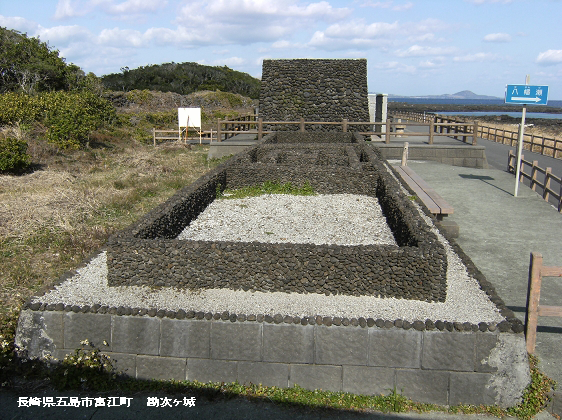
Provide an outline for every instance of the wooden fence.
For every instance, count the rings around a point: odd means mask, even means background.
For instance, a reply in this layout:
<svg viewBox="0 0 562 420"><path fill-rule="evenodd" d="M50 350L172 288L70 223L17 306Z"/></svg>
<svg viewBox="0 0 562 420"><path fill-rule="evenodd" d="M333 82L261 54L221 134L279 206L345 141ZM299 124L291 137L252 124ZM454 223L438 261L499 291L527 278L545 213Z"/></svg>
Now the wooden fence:
<svg viewBox="0 0 562 420"><path fill-rule="evenodd" d="M389 119L384 122L355 122L344 119L340 121L305 121L303 117L296 121L265 121L261 118L245 120L217 120L217 140L222 141L242 132L252 132L257 134L258 141L265 135L274 131L264 129L264 125L268 126L283 125L299 125L299 132L306 132L306 125L326 125L341 126L341 132L347 132L350 126L356 125L369 126L376 128L380 128L378 130L358 132L362 135L377 135L383 137L386 143L390 143L391 137L425 136L429 138L428 144L434 144L434 136L446 136L463 137L463 141L467 142L469 137L472 138L471 144L476 145L476 137L470 133L474 133L474 127L478 133L477 122L446 123L448 122L434 123L432 119L428 124L429 128L429 132L405 132L405 126L417 126L421 125L417 123L402 122ZM461 136L456 134L464 134Z"/></svg>
<svg viewBox="0 0 562 420"><path fill-rule="evenodd" d="M562 159L562 140L551 137L540 136L533 134L524 134L523 142L524 148L544 155ZM479 123L478 128L478 137L492 141L510 145L514 147L517 145L519 133L515 131L508 130ZM423 123L427 123L432 120L436 123L450 122L461 123L465 120L427 113L401 112L391 114L395 117L402 118Z"/></svg>
<svg viewBox="0 0 562 420"><path fill-rule="evenodd" d="M551 306L539 305L542 277L562 277L562 267L547 266L543 266L543 258L541 254L537 253L531 253L526 310L525 330L526 332L526 344L527 352L531 354L535 353L536 333L539 316L558 317L562 317L562 306Z"/></svg>
<svg viewBox="0 0 562 420"><path fill-rule="evenodd" d="M541 187L543 190L543 197L548 203L552 196L558 204L558 211L562 213L562 178L556 176L551 173L552 169L548 167L544 169L538 166L538 161L531 162L524 159L523 153L521 156L520 176L519 181L523 182L526 177L530 182L530 186L534 192L537 186ZM508 163L507 170L512 173L516 173L516 154L510 149L508 157ZM538 174L544 174L544 181L540 182L538 179ZM525 172L526 167L530 169L530 173Z"/></svg>
<svg viewBox="0 0 562 420"><path fill-rule="evenodd" d="M155 148L159 141L168 141L187 142L188 138L195 139L200 139L198 131L195 136L182 135L186 133L178 129L170 130L158 129L152 128L153 144ZM202 133L201 137L210 140L212 143L213 135L216 135L216 130L210 129L212 130L205 130L200 133Z"/></svg>

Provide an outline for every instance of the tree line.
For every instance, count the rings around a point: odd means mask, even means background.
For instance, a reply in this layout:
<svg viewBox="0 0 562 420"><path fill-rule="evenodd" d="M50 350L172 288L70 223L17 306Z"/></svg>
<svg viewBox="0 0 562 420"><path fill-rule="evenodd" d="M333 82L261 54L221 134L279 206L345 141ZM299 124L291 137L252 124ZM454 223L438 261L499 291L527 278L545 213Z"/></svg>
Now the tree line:
<svg viewBox="0 0 562 420"><path fill-rule="evenodd" d="M246 73L233 70L226 66L206 66L191 62L178 63L173 62L156 65L143 66L131 70L127 67L121 68L121 72L106 75L101 78L104 87L110 90L122 91L139 90L149 90L167 92L173 92L186 95L201 90L217 90L240 94L255 99L259 98L260 81Z"/></svg>
<svg viewBox="0 0 562 420"><path fill-rule="evenodd" d="M26 153L27 147L26 134L33 126L40 134L37 140L47 142L60 149L77 148L88 146L92 131L112 124L117 120L115 107L105 98L107 90L125 91L140 90L151 90L187 94L201 90L220 90L224 92L236 93L256 99L259 95L259 80L243 73L224 67L205 66L194 63L170 63L142 67L132 70L125 66L120 73L107 75L100 78L93 73L86 74L79 66L66 62L59 52L38 38L30 37L17 31L0 27L0 126L11 127L21 134L14 136L0 133L0 173L23 171L29 166L30 158Z"/></svg>

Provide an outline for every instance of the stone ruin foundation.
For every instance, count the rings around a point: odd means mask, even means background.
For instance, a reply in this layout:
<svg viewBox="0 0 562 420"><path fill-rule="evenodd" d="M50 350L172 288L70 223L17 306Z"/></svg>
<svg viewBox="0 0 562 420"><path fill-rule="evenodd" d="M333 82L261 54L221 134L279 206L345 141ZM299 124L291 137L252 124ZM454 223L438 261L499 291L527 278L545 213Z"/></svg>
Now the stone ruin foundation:
<svg viewBox="0 0 562 420"><path fill-rule="evenodd" d="M182 190L134 224L111 238L106 246L108 286L119 288L142 285L151 287L202 290L219 288L322 295L376 296L439 303L447 297L447 261L444 249L389 171L376 149L365 143L360 135L349 133L276 133L265 138L261 143L227 161ZM502 322L461 323L430 319L419 320L352 318L306 314L204 312L195 306L173 310L157 307L106 306L102 301L80 305L70 302L52 302L41 296L31 299L21 314L16 343L32 358L49 354L59 358L79 347L84 338L95 344L108 343L102 350L112 356L123 373L141 379L166 379L254 383L283 387L297 384L306 388L370 394L387 393L394 389L415 400L440 404L497 404L504 407L517 404L529 377L522 326L463 252L452 242L458 254L504 317ZM243 243L178 240L176 236L216 198L217 190L258 184L271 179L301 185L308 181L321 195L343 192L377 197L398 245L341 246L331 245ZM314 267L296 271L270 269L288 262L303 264L307 260L315 260ZM329 260L339 262L337 271L327 279L321 268ZM254 272L251 283L242 273Z"/></svg>

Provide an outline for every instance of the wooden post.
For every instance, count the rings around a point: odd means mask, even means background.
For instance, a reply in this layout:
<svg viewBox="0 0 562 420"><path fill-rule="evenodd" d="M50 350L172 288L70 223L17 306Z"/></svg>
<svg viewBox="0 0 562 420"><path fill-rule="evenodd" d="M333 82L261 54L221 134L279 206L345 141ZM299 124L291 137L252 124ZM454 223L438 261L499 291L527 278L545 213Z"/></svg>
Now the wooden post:
<svg viewBox="0 0 562 420"><path fill-rule="evenodd" d="M513 150L509 150L508 159L507 172L510 173L512 172L512 166L514 170L515 169L513 165L512 164L512 160L514 156L514 155L512 151Z"/></svg>
<svg viewBox="0 0 562 420"><path fill-rule="evenodd" d="M220 117L217 121L217 141L220 142L222 141L222 135L221 122Z"/></svg>
<svg viewBox="0 0 562 420"><path fill-rule="evenodd" d="M305 132L305 125L304 121L305 122L304 118L301 117L300 120L300 132Z"/></svg>
<svg viewBox="0 0 562 420"><path fill-rule="evenodd" d="M261 118L258 118L258 141L260 141L262 140L263 132L263 118L259 117Z"/></svg>
<svg viewBox="0 0 562 420"><path fill-rule="evenodd" d="M385 143L388 144L390 143L390 120L388 117L386 121L385 134Z"/></svg>
<svg viewBox="0 0 562 420"><path fill-rule="evenodd" d="M561 212L562 212L562 181L560 184L559 194L559 198L558 211Z"/></svg>
<svg viewBox="0 0 562 420"><path fill-rule="evenodd" d="M342 121L342 130L343 132L347 132L348 128L348 120L344 118Z"/></svg>
<svg viewBox="0 0 562 420"><path fill-rule="evenodd" d="M520 171L519 178L519 182L523 182L524 180L523 171L524 173L524 156L525 155L521 154L521 162L519 168L519 173ZM517 168L517 163L516 161L515 167Z"/></svg>
<svg viewBox="0 0 562 420"><path fill-rule="evenodd" d="M478 121L474 121L473 128L473 136L472 145L475 146L477 145L478 133L479 128L478 125Z"/></svg>
<svg viewBox="0 0 562 420"><path fill-rule="evenodd" d="M409 144L408 142L404 142L403 154L402 155L401 166L407 166L408 154Z"/></svg>
<svg viewBox="0 0 562 420"><path fill-rule="evenodd" d="M435 128L434 123L434 119L432 118L429 123L429 144L432 145L434 140L434 130Z"/></svg>
<svg viewBox="0 0 562 420"><path fill-rule="evenodd" d="M549 188L550 190L551 172L552 171L551 167L547 167L545 173L545 180L543 188L544 188L543 193L543 197L548 203L550 194Z"/></svg>
<svg viewBox="0 0 562 420"><path fill-rule="evenodd" d="M531 188L534 192L536 189L537 178L536 180L537 173L538 161L534 160L532 164L531 179Z"/></svg>
<svg viewBox="0 0 562 420"><path fill-rule="evenodd" d="M153 133L153 144L155 148L156 146L156 141L155 128L152 129Z"/></svg>
<svg viewBox="0 0 562 420"><path fill-rule="evenodd" d="M531 253L528 286L525 324L526 336L526 345L528 354L533 354L535 350L536 336L536 331L538 319L538 309L540 297L540 291L542 278L541 274L541 270L543 262L543 258L541 254L537 253Z"/></svg>

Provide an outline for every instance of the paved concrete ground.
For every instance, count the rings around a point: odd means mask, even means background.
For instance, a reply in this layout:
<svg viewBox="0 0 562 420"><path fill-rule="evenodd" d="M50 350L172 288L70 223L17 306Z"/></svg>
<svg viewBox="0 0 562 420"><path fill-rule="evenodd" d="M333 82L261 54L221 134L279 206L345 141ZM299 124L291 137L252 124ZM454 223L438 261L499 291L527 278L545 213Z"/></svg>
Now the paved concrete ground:
<svg viewBox="0 0 562 420"><path fill-rule="evenodd" d="M460 235L456 241L495 287L501 297L520 319L524 320L530 258L531 251L542 253L545 266L562 266L562 215L551 205L525 185L520 185L518 198L513 197L514 175L495 169L477 169L447 166L436 162L411 162L407 164L433 187L444 199L454 207L454 214L448 217L459 225ZM562 320L558 318L539 317L536 353L540 360L541 370L562 385ZM541 290L541 304L562 306L562 280L555 278L544 278Z"/></svg>
<svg viewBox="0 0 562 420"><path fill-rule="evenodd" d="M543 254L545 265L562 266L562 216L557 210L529 188L521 184L518 198L513 197L514 177L506 172L494 169L477 169L449 166L434 162L411 162L407 164L436 190L454 209L454 214L448 217L459 225L460 235L457 242L496 288L500 296L520 319L524 320L530 256L531 251ZM541 360L544 372L562 384L562 321L558 318L539 318L537 353ZM544 278L541 293L541 303L547 305L562 305L562 280L551 278Z"/></svg>

